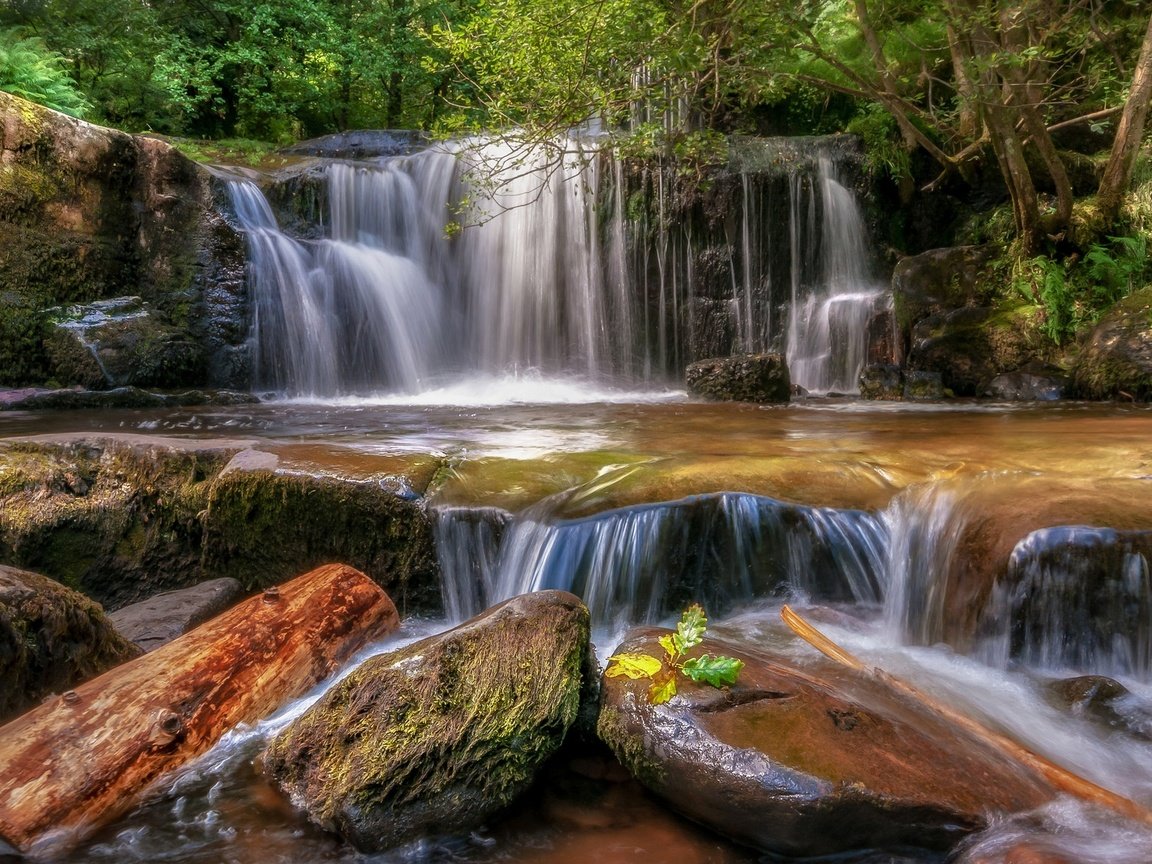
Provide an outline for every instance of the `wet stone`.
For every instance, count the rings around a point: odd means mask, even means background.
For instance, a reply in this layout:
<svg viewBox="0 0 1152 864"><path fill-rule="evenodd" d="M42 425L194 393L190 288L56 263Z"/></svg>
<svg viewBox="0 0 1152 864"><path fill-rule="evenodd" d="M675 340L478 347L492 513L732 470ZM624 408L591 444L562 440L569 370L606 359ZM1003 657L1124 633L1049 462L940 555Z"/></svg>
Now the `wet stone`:
<svg viewBox="0 0 1152 864"><path fill-rule="evenodd" d="M688 392L692 395L725 401L764 403L788 402L791 397L791 385L786 362L780 354L756 354L703 360L690 364L685 373Z"/></svg>

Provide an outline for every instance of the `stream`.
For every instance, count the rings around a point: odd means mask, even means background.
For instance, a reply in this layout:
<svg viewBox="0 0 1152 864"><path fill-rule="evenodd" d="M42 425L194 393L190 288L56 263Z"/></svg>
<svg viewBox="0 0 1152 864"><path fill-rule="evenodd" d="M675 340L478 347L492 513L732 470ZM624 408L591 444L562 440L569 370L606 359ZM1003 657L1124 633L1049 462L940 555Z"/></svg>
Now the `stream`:
<svg viewBox="0 0 1152 864"><path fill-rule="evenodd" d="M375 652L433 633L505 596L538 587L564 587L581 592L593 611L594 640L602 662L630 623L675 620L680 591L701 592L717 634L738 644L770 646L802 657L813 649L791 638L778 622L781 602L831 607L830 636L873 664L1115 792L1152 804L1152 603L1145 540L1152 526L1152 413L1145 407L1114 405L885 404L810 398L784 406L694 403L677 391L604 392L570 381L507 379L414 398L271 402L227 408L6 414L0 420L5 438L133 436L230 440L279 456L279 469L385 483L412 457L433 455L449 467L428 490L411 490L436 514L447 617L410 620ZM779 860L734 845L675 816L594 748L564 751L545 772L539 790L498 820L465 835L425 840L378 856L362 855L304 821L262 780L254 763L264 741L316 698L316 692L251 728L240 728L156 791L151 800L71 853L68 861L275 862L735 862ZM1065 800L1038 811L999 820L947 856L916 850L859 850L835 860L857 862L994 861L1022 837L1054 861L1127 862L1152 860L1152 831ZM1061 705L1050 681L1088 674L1110 675L1129 691L1103 717L1084 702ZM682 562L651 547L652 536L682 541ZM1062 589L1073 577L1100 589L1087 599ZM996 580L1005 559L1024 592ZM476 531L495 512L502 531Z"/></svg>

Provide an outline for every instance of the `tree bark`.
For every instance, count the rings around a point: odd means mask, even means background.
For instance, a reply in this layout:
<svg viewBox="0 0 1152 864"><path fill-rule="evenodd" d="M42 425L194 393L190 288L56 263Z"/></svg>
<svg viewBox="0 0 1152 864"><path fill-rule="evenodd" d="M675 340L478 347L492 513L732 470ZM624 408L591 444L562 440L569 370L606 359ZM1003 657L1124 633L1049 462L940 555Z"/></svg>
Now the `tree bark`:
<svg viewBox="0 0 1152 864"><path fill-rule="evenodd" d="M1109 225L1117 221L1123 197L1129 186L1142 139L1152 96L1152 17L1150 17L1130 89L1112 147L1112 151L1099 187L1097 198L1100 212Z"/></svg>
<svg viewBox="0 0 1152 864"><path fill-rule="evenodd" d="M359 648L398 626L397 611L388 596L362 573L344 565L326 565L242 603L161 648L114 669L0 727L0 837L26 855L55 856L95 828L130 809L160 776L212 747L232 726L262 718L332 673Z"/></svg>

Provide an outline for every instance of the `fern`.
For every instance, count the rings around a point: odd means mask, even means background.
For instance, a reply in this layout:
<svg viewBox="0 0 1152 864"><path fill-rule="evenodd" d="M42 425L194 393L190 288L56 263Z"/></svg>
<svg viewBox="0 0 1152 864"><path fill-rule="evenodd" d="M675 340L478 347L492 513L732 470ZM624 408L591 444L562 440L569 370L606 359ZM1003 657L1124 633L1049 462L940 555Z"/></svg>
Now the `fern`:
<svg viewBox="0 0 1152 864"><path fill-rule="evenodd" d="M0 90L4 91L76 117L82 117L90 108L67 71L65 58L49 49L37 38L21 38L16 30L0 31Z"/></svg>

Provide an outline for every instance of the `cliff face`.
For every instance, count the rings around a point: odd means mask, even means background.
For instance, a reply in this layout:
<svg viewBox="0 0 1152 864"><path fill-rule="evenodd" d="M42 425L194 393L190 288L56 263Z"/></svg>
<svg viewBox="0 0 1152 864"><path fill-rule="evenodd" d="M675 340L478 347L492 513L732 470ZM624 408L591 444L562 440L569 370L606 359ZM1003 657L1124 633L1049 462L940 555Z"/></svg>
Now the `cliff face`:
<svg viewBox="0 0 1152 864"><path fill-rule="evenodd" d="M105 382L165 386L246 386L245 341L244 241L215 206L226 197L213 175L163 142L99 127L0 92L0 309L0 385L92 383L74 381L68 364L59 364L50 348L59 320L76 316L56 308L127 296L139 297L147 324L133 343L133 350L165 351L175 345L181 356L180 371L164 381Z"/></svg>

